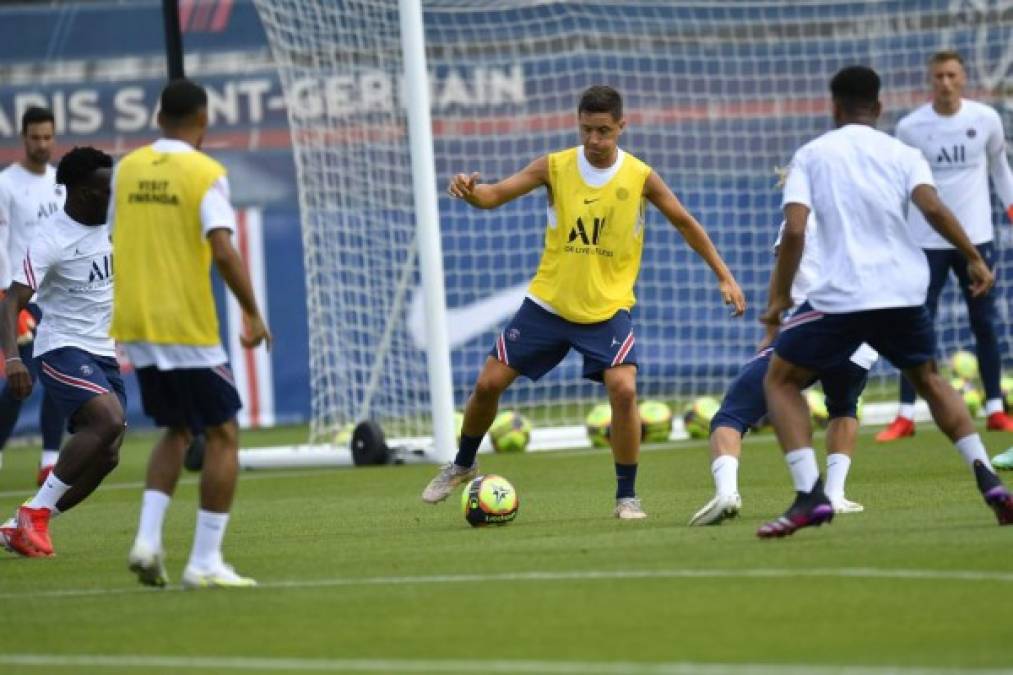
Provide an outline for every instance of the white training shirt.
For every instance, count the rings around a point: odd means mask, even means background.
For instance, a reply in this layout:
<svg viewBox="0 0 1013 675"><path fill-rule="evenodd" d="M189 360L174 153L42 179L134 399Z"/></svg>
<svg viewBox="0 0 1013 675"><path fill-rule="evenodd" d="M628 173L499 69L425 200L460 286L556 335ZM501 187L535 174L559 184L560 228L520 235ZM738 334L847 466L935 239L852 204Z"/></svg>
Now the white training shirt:
<svg viewBox="0 0 1013 675"><path fill-rule="evenodd" d="M1007 160L1005 136L1000 115L989 106L963 98L956 114L946 116L938 114L930 104L922 105L900 120L896 130L897 138L920 151L931 167L941 200L951 209L964 228L971 242L977 245L993 241L993 223L988 179L990 175L996 191L1006 209L1013 205L1013 173ZM955 248L936 232L917 209L910 209L909 220L916 240L924 249L951 249Z"/></svg>
<svg viewBox="0 0 1013 675"><path fill-rule="evenodd" d="M56 170L48 164L43 174L35 174L26 169L19 163L15 163L0 172L0 288L5 289L9 287L12 278L13 266L19 265L40 221L62 211L65 198L64 188L55 183Z"/></svg>
<svg viewBox="0 0 1013 675"><path fill-rule="evenodd" d="M75 221L62 210L43 221L19 266L14 270L13 281L32 288L44 318L39 324L33 347L34 357L62 347L75 347L95 355L112 357L116 355L114 341L109 336L113 296L113 271L112 248L107 224L88 226Z"/></svg>
<svg viewBox="0 0 1013 675"><path fill-rule="evenodd" d="M154 366L161 370L213 367L226 363L227 357L221 344L210 346L176 345L141 342L123 342L129 360L136 368ZM225 229L234 233L236 229L235 213L230 202L230 192L227 178L223 175L207 191L200 202L200 213L203 232L206 237L212 230ZM164 154L195 151L193 147L183 141L171 139L160 139L152 145L155 150ZM108 222L115 223L115 194L110 199ZM115 187L115 175L112 183Z"/></svg>
<svg viewBox="0 0 1013 675"><path fill-rule="evenodd" d="M844 313L886 308L919 306L925 302L929 277L928 265L924 253L911 234L907 219L911 192L919 185L934 185L928 164L918 151L867 125L850 124L824 134L800 148L792 160L784 190L783 205L795 203L807 206L814 214L819 224L816 238L821 252L819 277L808 291L808 300L815 309L829 313Z"/></svg>
<svg viewBox="0 0 1013 675"><path fill-rule="evenodd" d="M791 295L794 306L793 310L807 300L809 290L819 278L821 268L819 256L820 252L818 239L816 234L817 222L811 211L806 223L805 238L805 244L797 273L791 288ZM862 343L851 356L850 361L869 371L878 359L878 352L866 343ZM782 220L773 248L776 255L782 239L786 223Z"/></svg>

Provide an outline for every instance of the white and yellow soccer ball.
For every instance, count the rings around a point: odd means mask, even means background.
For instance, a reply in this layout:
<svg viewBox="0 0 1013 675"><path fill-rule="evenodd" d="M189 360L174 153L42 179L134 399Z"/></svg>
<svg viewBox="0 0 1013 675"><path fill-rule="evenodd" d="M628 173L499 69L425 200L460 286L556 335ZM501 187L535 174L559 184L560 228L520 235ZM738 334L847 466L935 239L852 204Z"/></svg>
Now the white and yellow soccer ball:
<svg viewBox="0 0 1013 675"><path fill-rule="evenodd" d="M488 433L494 450L499 453L516 453L525 451L529 443L532 426L530 422L518 412L510 410L499 413L490 428Z"/></svg>
<svg viewBox="0 0 1013 675"><path fill-rule="evenodd" d="M809 409L812 423L819 428L826 428L829 423L829 413L825 401L825 396L823 392L814 387L809 389L805 392L805 396Z"/></svg>
<svg viewBox="0 0 1013 675"><path fill-rule="evenodd" d="M666 403L655 400L645 400L639 404L639 412L641 420L642 440L649 443L654 442L664 442L668 440L671 432L672 410Z"/></svg>
<svg viewBox="0 0 1013 675"><path fill-rule="evenodd" d="M510 482L501 476L490 474L477 477L470 482L462 493L462 509L466 520L472 527L480 527L490 525L505 525L515 519L519 506L519 499L516 491Z"/></svg>
<svg viewBox="0 0 1013 675"><path fill-rule="evenodd" d="M604 403L594 406L588 414L585 420L585 424L588 437L594 447L609 447L610 443L609 439L610 435L611 419L612 413L610 404Z"/></svg>
<svg viewBox="0 0 1013 675"><path fill-rule="evenodd" d="M710 423L720 407L719 401L712 396L703 396L695 399L685 408L683 415L684 428L690 437L700 439L709 437Z"/></svg>
<svg viewBox="0 0 1013 675"><path fill-rule="evenodd" d="M964 350L958 350L951 355L950 360L950 367L955 377L971 381L975 380L978 376L978 361L974 353Z"/></svg>

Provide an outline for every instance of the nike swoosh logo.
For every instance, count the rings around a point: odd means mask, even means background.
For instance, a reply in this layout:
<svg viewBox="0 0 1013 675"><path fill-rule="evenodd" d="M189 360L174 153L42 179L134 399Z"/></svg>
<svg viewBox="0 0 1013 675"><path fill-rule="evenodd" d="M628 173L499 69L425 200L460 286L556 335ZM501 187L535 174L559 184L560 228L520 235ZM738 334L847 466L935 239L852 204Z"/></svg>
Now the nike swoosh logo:
<svg viewBox="0 0 1013 675"><path fill-rule="evenodd" d="M584 199L583 202L585 205L590 204L599 200L601 198L596 198L594 199Z"/></svg>
<svg viewBox="0 0 1013 675"><path fill-rule="evenodd" d="M499 326L517 311L526 296L528 282L524 282L468 304L453 308L447 308L447 319L449 346L454 349ZM415 346L420 349L425 349L427 342L425 332L425 311L422 287L417 287L413 292L408 321L408 330Z"/></svg>

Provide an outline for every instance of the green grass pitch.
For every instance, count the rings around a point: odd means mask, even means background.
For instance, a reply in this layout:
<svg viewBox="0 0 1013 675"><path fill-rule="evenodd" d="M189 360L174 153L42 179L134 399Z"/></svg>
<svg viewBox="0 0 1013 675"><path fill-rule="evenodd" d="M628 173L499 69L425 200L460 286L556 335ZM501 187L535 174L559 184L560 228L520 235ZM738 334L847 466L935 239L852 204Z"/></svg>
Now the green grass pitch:
<svg viewBox="0 0 1013 675"><path fill-rule="evenodd" d="M879 447L863 429L847 495L865 505L866 513L837 517L829 527L804 530L785 540L759 541L754 530L786 507L791 496L789 477L770 434L747 439L739 478L745 506L741 518L716 528L689 529L685 521L713 494L707 452L701 441L648 449L642 456L638 489L651 518L637 523L612 519L614 480L608 452L586 451L481 457L482 469L509 477L520 493L521 505L516 522L502 528L472 529L464 521L456 495L440 506L423 505L418 496L435 469L424 465L354 469L244 472L225 545L226 559L261 582L261 588L232 592L141 589L125 568L138 514L140 487L151 435L131 433L120 466L91 500L53 523L56 558L26 561L0 552L0 673L221 673L226 672L461 673L871 673L1002 672L1013 666L1013 527L999 528L974 488L970 473L943 437L923 424L915 438ZM196 477L186 473L166 523L169 574L177 583L190 545L195 511ZM16 447L6 452L0 478L0 507L6 515L30 493L37 452ZM243 434L244 446L298 442L305 429ZM1013 441L1008 435L986 434L993 455Z"/></svg>

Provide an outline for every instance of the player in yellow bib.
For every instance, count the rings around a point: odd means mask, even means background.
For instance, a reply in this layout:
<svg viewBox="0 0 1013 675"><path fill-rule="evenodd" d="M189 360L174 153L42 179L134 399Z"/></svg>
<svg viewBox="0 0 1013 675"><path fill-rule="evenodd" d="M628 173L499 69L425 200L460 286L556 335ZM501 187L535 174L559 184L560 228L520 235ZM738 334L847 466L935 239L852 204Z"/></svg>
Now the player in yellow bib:
<svg viewBox="0 0 1013 675"><path fill-rule="evenodd" d="M645 200L654 204L715 273L722 298L739 317L746 309L743 293L702 226L689 214L658 174L646 164L619 148L618 141L625 127L620 93L608 86L593 86L584 92L577 107L581 146L539 157L521 171L495 184L479 184L477 173L455 175L449 184L449 194L478 208L491 209L545 186L550 207L543 256L522 306L497 339L466 406L458 454L454 461L444 466L423 492L422 499L430 504L444 500L456 487L478 474L476 455L480 442L495 417L500 396L520 374L536 380L556 366L574 348L584 356L583 376L605 384L612 410L610 438L617 477L615 517L625 520L647 517L634 490L642 429L637 408L635 339L630 312L636 301L634 290L643 250Z"/></svg>

